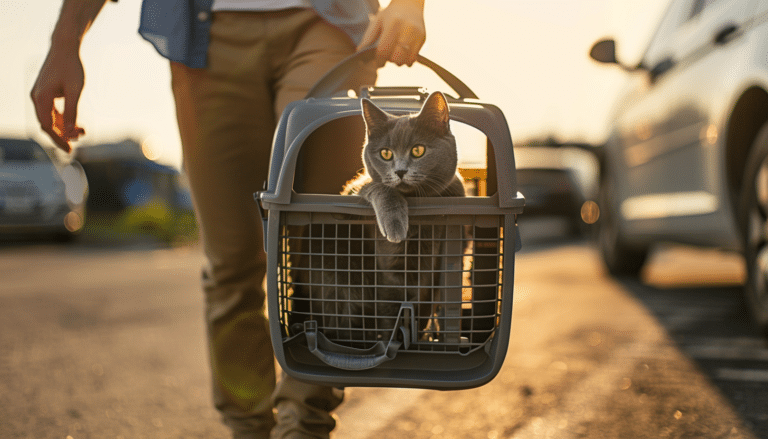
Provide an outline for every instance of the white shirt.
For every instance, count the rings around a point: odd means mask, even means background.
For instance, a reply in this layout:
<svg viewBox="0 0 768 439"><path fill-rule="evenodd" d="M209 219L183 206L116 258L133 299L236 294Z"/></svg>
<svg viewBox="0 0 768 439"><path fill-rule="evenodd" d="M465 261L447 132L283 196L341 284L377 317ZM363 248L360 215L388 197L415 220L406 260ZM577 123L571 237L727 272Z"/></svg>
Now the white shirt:
<svg viewBox="0 0 768 439"><path fill-rule="evenodd" d="M298 7L303 8L311 7L310 0L213 0L212 11L222 10L249 11L259 11L278 10Z"/></svg>

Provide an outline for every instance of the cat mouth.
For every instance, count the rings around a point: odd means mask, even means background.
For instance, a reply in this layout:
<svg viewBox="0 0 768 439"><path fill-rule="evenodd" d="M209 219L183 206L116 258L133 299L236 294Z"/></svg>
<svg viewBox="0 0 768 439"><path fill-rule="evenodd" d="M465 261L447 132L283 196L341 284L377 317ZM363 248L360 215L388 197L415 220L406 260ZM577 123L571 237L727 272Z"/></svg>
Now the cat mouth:
<svg viewBox="0 0 768 439"><path fill-rule="evenodd" d="M402 193L409 193L414 192L418 189L417 188L416 186L407 182L403 180L401 180L394 185L395 188Z"/></svg>

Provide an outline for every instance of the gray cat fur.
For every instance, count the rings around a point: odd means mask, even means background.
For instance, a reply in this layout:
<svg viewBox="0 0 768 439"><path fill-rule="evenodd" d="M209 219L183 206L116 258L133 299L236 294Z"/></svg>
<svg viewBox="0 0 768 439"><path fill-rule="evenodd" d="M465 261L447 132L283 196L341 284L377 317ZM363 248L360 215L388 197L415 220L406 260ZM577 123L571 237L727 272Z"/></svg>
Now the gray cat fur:
<svg viewBox="0 0 768 439"><path fill-rule="evenodd" d="M308 240L309 254L335 254L340 256L297 260L294 296L295 323L307 318L316 320L327 337L334 339L371 341L384 336L395 327L401 302L414 302L420 331L435 321L431 318L436 311L432 304L439 299L440 291L434 287L439 281L440 257L445 230L443 226L422 227L409 225L406 197L465 196L463 182L457 171L456 140L450 131L447 101L443 94L436 91L428 97L417 115L395 116L385 112L367 99L361 100L367 135L363 150L364 171L346 185L341 194L359 195L373 206L378 226L342 229L314 224L312 235L327 237L339 233L336 240ZM416 144L426 147L423 156L416 158L409 153ZM385 148L392 150L392 160L382 160L380 153ZM348 259L348 254L375 255ZM367 238L361 242L355 238Z"/></svg>

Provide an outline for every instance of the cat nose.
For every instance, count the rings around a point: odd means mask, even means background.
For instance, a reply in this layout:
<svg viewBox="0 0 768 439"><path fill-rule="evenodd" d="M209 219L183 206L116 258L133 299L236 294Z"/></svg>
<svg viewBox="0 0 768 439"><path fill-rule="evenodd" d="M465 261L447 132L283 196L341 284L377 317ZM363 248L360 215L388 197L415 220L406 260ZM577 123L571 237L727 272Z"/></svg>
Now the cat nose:
<svg viewBox="0 0 768 439"><path fill-rule="evenodd" d="M400 179L403 179L404 175L409 171L406 170L396 170L395 173Z"/></svg>

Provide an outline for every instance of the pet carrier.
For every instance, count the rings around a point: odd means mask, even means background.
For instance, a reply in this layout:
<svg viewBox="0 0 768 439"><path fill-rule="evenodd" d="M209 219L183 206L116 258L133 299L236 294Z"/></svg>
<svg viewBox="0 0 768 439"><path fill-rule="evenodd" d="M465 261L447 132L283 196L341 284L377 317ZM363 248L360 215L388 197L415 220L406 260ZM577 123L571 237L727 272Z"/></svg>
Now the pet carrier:
<svg viewBox="0 0 768 439"><path fill-rule="evenodd" d="M498 107L479 102L469 88L449 72L421 56L417 62L430 68L460 96L448 98L451 120L472 126L487 136L487 168L474 171L490 196L408 198L410 227L419 227L419 237L408 240L403 258L418 258L415 273L399 273L402 284L382 286L368 280L381 274L376 258L388 257L377 239L367 238L366 228L377 228L373 210L360 197L309 193L299 190L301 151L308 138L323 125L342 119L362 122L360 98L348 91L344 81L363 63L373 60L373 48L344 60L316 84L306 99L290 104L283 113L274 138L269 177L265 190L256 194L264 223L264 243L267 254L267 293L271 335L277 360L286 373L303 381L331 386L396 387L455 389L475 387L490 381L500 370L508 345L512 312L514 253L520 248L515 216L523 211L524 198L517 192L512 144L506 120ZM361 88L360 94L371 99L380 108L394 115L417 113L427 95L418 87L378 88ZM377 293L382 288L403 290L402 301L384 303ZM357 297L326 297L324 291L348 288L358 291ZM408 289L422 291L415 302L406 300ZM432 245L436 252L421 253L425 245ZM339 173L327 168L328 176ZM351 150L362 147L362 139Z"/></svg>

